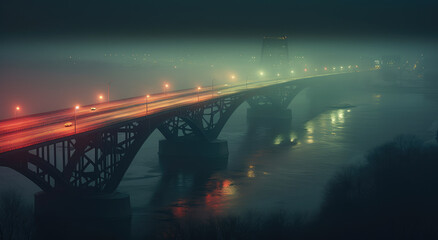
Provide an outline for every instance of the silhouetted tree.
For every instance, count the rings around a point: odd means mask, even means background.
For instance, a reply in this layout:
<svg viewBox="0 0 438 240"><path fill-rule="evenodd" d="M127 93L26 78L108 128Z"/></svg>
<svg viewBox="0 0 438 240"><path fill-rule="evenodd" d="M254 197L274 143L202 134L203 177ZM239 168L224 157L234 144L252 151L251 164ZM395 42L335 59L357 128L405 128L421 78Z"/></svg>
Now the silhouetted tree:
<svg viewBox="0 0 438 240"><path fill-rule="evenodd" d="M0 240L13 240L30 239L32 233L33 225L33 216L31 208L25 204L21 197L16 192L12 190L8 190L0 194Z"/></svg>
<svg viewBox="0 0 438 240"><path fill-rule="evenodd" d="M340 172L337 176L333 178L328 186L325 198L317 224L321 234L317 238L321 237L343 239L414 239L435 238L438 234L438 208L435 204L438 200L438 194L434 189L438 189L438 150L436 146L423 145L422 141L411 135L403 135L397 137L391 142L376 148L367 155L367 163L362 166L348 168Z"/></svg>
<svg viewBox="0 0 438 240"><path fill-rule="evenodd" d="M438 235L438 182L438 146L425 144L413 135L400 135L390 142L382 145L368 152L365 164L345 168L332 178L327 186L324 201L318 214L312 219L291 218L291 214L283 212L266 215L253 213L246 216L214 218L207 221L195 221L178 224L164 234L156 235L161 239L339 239L436 239Z"/></svg>

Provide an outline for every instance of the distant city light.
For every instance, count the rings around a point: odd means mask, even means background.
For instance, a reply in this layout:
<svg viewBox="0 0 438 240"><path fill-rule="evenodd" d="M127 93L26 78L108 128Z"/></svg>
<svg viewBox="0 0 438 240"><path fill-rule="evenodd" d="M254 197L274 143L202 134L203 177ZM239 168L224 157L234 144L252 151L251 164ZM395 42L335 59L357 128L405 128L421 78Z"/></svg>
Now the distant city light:
<svg viewBox="0 0 438 240"><path fill-rule="evenodd" d="M259 73L260 76L263 76L264 74L263 70L262 72L261 70Z"/></svg>
<svg viewBox="0 0 438 240"><path fill-rule="evenodd" d="M236 78L235 75L231 75L231 79L235 79Z"/></svg>
<svg viewBox="0 0 438 240"><path fill-rule="evenodd" d="M306 68L303 70L306 72L309 70Z"/></svg>
<svg viewBox="0 0 438 240"><path fill-rule="evenodd" d="M292 70L289 72L293 74L294 72L294 70Z"/></svg>
<svg viewBox="0 0 438 240"><path fill-rule="evenodd" d="M277 75L278 78L280 75L280 73L275 74Z"/></svg>
<svg viewBox="0 0 438 240"><path fill-rule="evenodd" d="M324 67L324 70L327 71L327 67Z"/></svg>

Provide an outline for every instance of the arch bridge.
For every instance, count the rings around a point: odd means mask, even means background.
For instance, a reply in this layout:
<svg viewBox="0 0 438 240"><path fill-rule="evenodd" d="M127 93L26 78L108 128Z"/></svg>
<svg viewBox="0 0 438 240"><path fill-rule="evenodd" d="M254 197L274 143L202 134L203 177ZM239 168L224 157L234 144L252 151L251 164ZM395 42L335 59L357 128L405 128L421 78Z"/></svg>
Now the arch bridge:
<svg viewBox="0 0 438 240"><path fill-rule="evenodd" d="M250 105L249 114L265 117L279 117L273 113L286 112L289 105L296 95L303 89L318 82L336 79L355 79L365 76L370 72L353 72L349 73L325 75L298 79L286 79L269 81L212 90L172 93L160 100L148 102L130 104L120 103L116 109L102 107L102 111L78 114L78 132L72 132L72 128L61 126L61 130L57 130L67 119L73 121L71 114L67 117L63 117L63 112L44 113L12 120L0 121L0 165L14 169L35 183L45 192L84 194L112 193L117 187L138 151L154 130L158 129L169 143L177 145L183 143L197 145L192 143L210 144L216 140L227 121L236 109L245 101ZM14 128L13 121L26 121L30 118L45 120L40 125ZM99 124L91 124L98 115L102 115ZM81 127L80 121L85 122L90 119L90 124ZM50 131L50 126L55 124L59 127ZM173 154L181 154L173 150L168 150ZM46 117L50 114L62 117ZM222 152L227 156L228 150ZM167 107L161 107L165 102ZM286 118L291 116L286 114Z"/></svg>

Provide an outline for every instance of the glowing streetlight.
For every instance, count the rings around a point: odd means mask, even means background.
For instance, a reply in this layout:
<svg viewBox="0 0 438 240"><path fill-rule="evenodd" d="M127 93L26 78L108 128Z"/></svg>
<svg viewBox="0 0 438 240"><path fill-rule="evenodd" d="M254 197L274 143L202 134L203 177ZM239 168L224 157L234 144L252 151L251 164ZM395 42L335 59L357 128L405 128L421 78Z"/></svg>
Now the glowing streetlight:
<svg viewBox="0 0 438 240"><path fill-rule="evenodd" d="M165 83L164 88L164 94L167 95L167 91L169 87L169 84L167 83Z"/></svg>
<svg viewBox="0 0 438 240"><path fill-rule="evenodd" d="M77 117L76 119L77 110L79 109L79 105L77 105L75 106L74 115L74 122L75 120L74 129L76 135L77 129Z"/></svg>
<svg viewBox="0 0 438 240"><path fill-rule="evenodd" d="M259 74L260 76L264 76L264 72L262 71L260 71Z"/></svg>
<svg viewBox="0 0 438 240"><path fill-rule="evenodd" d="M231 79L235 80L234 79L237 77L235 75L231 75Z"/></svg>
<svg viewBox="0 0 438 240"><path fill-rule="evenodd" d="M211 86L212 98L214 95L214 78L212 78Z"/></svg>
<svg viewBox="0 0 438 240"><path fill-rule="evenodd" d="M327 71L327 67L324 67L324 71Z"/></svg>
<svg viewBox="0 0 438 240"><path fill-rule="evenodd" d="M146 101L146 105L145 103L146 107L146 116L148 112L148 100L150 96L151 95L147 94L145 99Z"/></svg>
<svg viewBox="0 0 438 240"><path fill-rule="evenodd" d="M197 97L199 103L199 93L201 89L201 88L199 85L197 88Z"/></svg>
<svg viewBox="0 0 438 240"><path fill-rule="evenodd" d="M294 70L291 70L290 73L293 74L294 74Z"/></svg>
<svg viewBox="0 0 438 240"><path fill-rule="evenodd" d="M107 102L111 101L110 100L110 86L111 82L108 82L107 85ZM102 97L103 99L103 96Z"/></svg>
<svg viewBox="0 0 438 240"><path fill-rule="evenodd" d="M98 99L99 97L99 100L103 100L103 95L99 95Z"/></svg>
<svg viewBox="0 0 438 240"><path fill-rule="evenodd" d="M14 114L14 117L17 117L17 115L20 110L20 106L16 106Z"/></svg>
<svg viewBox="0 0 438 240"><path fill-rule="evenodd" d="M305 67L304 72L307 72L309 70L306 68Z"/></svg>

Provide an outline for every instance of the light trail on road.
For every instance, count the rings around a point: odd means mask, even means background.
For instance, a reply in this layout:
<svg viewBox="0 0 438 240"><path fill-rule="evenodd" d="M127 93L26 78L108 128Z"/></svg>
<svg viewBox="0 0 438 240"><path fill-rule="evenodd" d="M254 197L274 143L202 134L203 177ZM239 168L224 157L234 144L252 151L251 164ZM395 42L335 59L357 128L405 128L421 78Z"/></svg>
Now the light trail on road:
<svg viewBox="0 0 438 240"><path fill-rule="evenodd" d="M1 153L68 136L75 134L74 127L74 108L72 108L26 116L0 121L0 153ZM148 110L147 115L154 115L166 111L198 103L198 95L201 103L205 101L230 95L283 83L309 78L341 74L344 73L327 73L329 74L311 75L302 77L282 79L251 81L247 84L244 82L233 85L219 85L214 87L214 91L209 87L203 87L201 92L196 88L156 94L151 94L148 100ZM76 113L77 122L76 123L76 134L98 129L131 119L146 116L146 94L142 96L102 103L80 106ZM73 125L69 127L64 126L67 122L71 122ZM92 107L97 109L91 110Z"/></svg>

